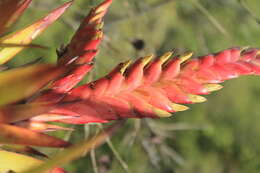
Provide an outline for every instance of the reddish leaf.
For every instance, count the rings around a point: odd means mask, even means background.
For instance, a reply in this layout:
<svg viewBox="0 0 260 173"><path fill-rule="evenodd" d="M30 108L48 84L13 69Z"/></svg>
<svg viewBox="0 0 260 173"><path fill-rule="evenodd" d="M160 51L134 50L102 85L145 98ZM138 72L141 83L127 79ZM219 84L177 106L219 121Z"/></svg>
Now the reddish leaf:
<svg viewBox="0 0 260 173"><path fill-rule="evenodd" d="M32 0L3 0L1 1L0 2L0 17L1 15L0 22L0 35L18 19L22 14L24 10L28 7Z"/></svg>
<svg viewBox="0 0 260 173"><path fill-rule="evenodd" d="M12 123L28 119L40 114L46 113L55 108L56 104L54 103L26 103L28 104L13 105L9 105L1 107L0 108L0 123Z"/></svg>
<svg viewBox="0 0 260 173"><path fill-rule="evenodd" d="M0 144L16 144L34 146L54 147L66 147L70 144L62 140L58 139L54 137L48 136L48 135L36 132L34 132L30 130L19 127L18 127L11 125L4 124L0 124Z"/></svg>
<svg viewBox="0 0 260 173"><path fill-rule="evenodd" d="M33 39L34 39L42 32L51 24L64 13L66 9L70 6L72 2L69 2L56 9L51 12L45 17L39 20L33 24L19 31L17 31L6 36L0 39L0 44L19 44L23 45L30 44ZM7 47L0 49L0 64L2 64L6 62L16 55L18 53L26 47L17 46L19 47Z"/></svg>

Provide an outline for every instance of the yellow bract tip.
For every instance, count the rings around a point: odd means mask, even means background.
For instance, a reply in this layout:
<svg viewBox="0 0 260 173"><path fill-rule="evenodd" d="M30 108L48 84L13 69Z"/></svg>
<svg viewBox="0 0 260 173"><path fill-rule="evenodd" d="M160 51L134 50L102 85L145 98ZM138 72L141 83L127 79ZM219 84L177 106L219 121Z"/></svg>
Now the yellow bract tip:
<svg viewBox="0 0 260 173"><path fill-rule="evenodd" d="M207 84L203 85L207 90L209 92L217 91L223 88L223 86L219 84Z"/></svg>
<svg viewBox="0 0 260 173"><path fill-rule="evenodd" d="M185 53L178 58L180 59L181 63L187 60L192 57L193 53L194 52L187 52Z"/></svg>
<svg viewBox="0 0 260 173"><path fill-rule="evenodd" d="M245 46L243 47L242 47L240 52L246 51L246 50L250 48L250 46Z"/></svg>
<svg viewBox="0 0 260 173"><path fill-rule="evenodd" d="M129 60L123 63L121 68L120 69L120 73L123 74L130 65L132 62L132 60Z"/></svg>
<svg viewBox="0 0 260 173"><path fill-rule="evenodd" d="M171 107L172 109L177 112L182 111L188 110L190 108L184 105L173 103L172 102Z"/></svg>
<svg viewBox="0 0 260 173"><path fill-rule="evenodd" d="M96 24L95 29L99 30L103 28L104 24L104 22L102 20L100 23Z"/></svg>
<svg viewBox="0 0 260 173"><path fill-rule="evenodd" d="M191 102L192 101L194 103L201 103L206 101L207 99L204 97L197 95L189 94L188 96Z"/></svg>
<svg viewBox="0 0 260 173"><path fill-rule="evenodd" d="M161 62L164 63L165 62L172 56L173 52L172 51L170 52L166 52L166 53L159 57Z"/></svg>
<svg viewBox="0 0 260 173"><path fill-rule="evenodd" d="M154 55L150 55L143 57L141 60L141 61L143 65L144 66L148 64L153 58Z"/></svg>
<svg viewBox="0 0 260 173"><path fill-rule="evenodd" d="M172 116L172 113L170 113L161 109L153 107L152 108L153 112L159 117L168 117Z"/></svg>
<svg viewBox="0 0 260 173"><path fill-rule="evenodd" d="M97 32L95 36L94 35L93 40L97 40L102 38L103 37L103 33L104 32L101 31Z"/></svg>
<svg viewBox="0 0 260 173"><path fill-rule="evenodd" d="M103 12L107 10L111 3L112 2L107 0L105 1L97 7L94 9L95 13L99 13Z"/></svg>

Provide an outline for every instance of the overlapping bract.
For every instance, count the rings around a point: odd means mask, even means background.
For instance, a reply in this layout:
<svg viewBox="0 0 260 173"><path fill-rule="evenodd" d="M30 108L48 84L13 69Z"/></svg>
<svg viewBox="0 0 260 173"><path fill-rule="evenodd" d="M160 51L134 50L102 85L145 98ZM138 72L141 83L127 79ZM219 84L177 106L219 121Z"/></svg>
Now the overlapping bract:
<svg viewBox="0 0 260 173"><path fill-rule="evenodd" d="M63 98L65 94L71 90L74 86L78 84L88 72L92 69L93 65L93 60L96 55L98 51L97 49L103 37L103 18L112 2L112 0L106 0L96 7L92 9L86 18L82 22L80 26L72 38L70 42L66 47L61 49L57 51L58 57L58 65L68 67L70 68L70 71L63 76L57 80L55 80L49 88L50 89L34 101L38 102L47 101L51 100L54 101L58 101Z"/></svg>
<svg viewBox="0 0 260 173"><path fill-rule="evenodd" d="M59 58L57 66L49 65L35 65L7 71L1 74L5 80L0 82L0 87L2 94L10 91L19 93L5 98L6 101L2 103L2 107L0 107L0 123L4 123L0 128L2 132L0 134L0 143L7 144L36 145L51 147L63 147L68 146L68 143L62 140L43 134L42 132L57 130L71 130L71 129L49 124L42 122L31 121L30 118L40 114L48 112L60 104L65 104L67 103L56 102L65 96L68 91L76 85L92 67L92 61L97 52L97 48L102 38L102 19L112 1L110 0L106 0L98 6L90 11L90 13L83 21L81 25L66 48L58 54ZM52 22L60 16L71 3L69 2L63 5L52 12L46 17L40 20L27 28L16 33L11 37L7 36L5 40L13 39L13 42L22 41L20 38L24 38L28 41L32 41L31 38L38 34ZM75 116L54 115L37 118L46 121L52 121L71 118ZM34 93L41 96L30 102L23 104L13 104L5 105L8 103L13 103L22 99L26 99ZM21 50L23 47L13 48L7 47L1 51L7 51L12 54L8 59L12 57L16 51ZM51 80L54 82L48 86L48 91L39 94L41 88ZM11 78L9 74L14 74ZM57 76L63 76L61 77L57 79ZM27 134L25 137L22 133Z"/></svg>
<svg viewBox="0 0 260 173"><path fill-rule="evenodd" d="M106 0L95 8L92 9L89 14L82 22L79 28L73 37L71 41L61 53L58 62L59 65L71 66L73 67L67 76L63 77L58 80L54 82L51 88L56 92L62 93L67 92L73 88L77 83L81 81L86 74L88 72L92 69L93 63L93 59L97 53L97 49L103 37L103 22L102 20L108 9L113 0Z"/></svg>
<svg viewBox="0 0 260 173"><path fill-rule="evenodd" d="M104 123L113 120L129 118L151 118L168 117L177 112L189 109L185 104L190 104L203 102L207 99L199 95L206 95L223 87L217 83L244 75L260 75L260 49L253 49L231 48L217 53L191 59L192 53L188 53L173 57L173 52L168 52L159 57L147 56L139 59L133 63L129 61L120 64L111 71L108 75L90 83L81 86L75 87L93 67L93 59L97 53L97 49L103 37L103 18L113 0L107 0L91 10L89 14L83 21L68 45L57 52L58 56L58 65L35 65L22 67L0 73L0 95L7 93L13 94L0 100L0 140L1 148L29 154L45 155L30 147L31 146L58 147L68 147L70 143L48 135L43 132L59 130L73 130L48 123L57 121L71 124ZM72 2L68 2L53 11L48 15L26 28L8 35L0 39L0 64L6 63L25 47L29 47L33 39L37 36L53 22L70 6ZM0 4L1 13L0 26L0 35L8 28L30 4L31 0L10 0ZM73 159L81 154L83 150L90 149L96 141L93 139L90 143L86 141L69 149L56 158L55 162L49 161L50 166L45 169L54 168L55 166ZM33 164L42 161L20 155L22 160L27 160ZM0 149L0 155L19 157L14 153L6 152ZM105 139L107 134L103 133L98 139L100 145ZM52 172L64 172L64 169L56 168ZM6 10L11 5L13 12Z"/></svg>
<svg viewBox="0 0 260 173"><path fill-rule="evenodd" d="M70 129L47 123L56 121L73 124L104 123L113 120L129 118L151 118L168 117L177 112L189 109L185 104L190 104L203 102L207 99L201 96L223 88L219 84L226 80L238 77L242 75L260 75L260 49L253 49L231 48L218 53L190 59L193 53L186 53L175 57L171 51L159 57L147 56L139 59L132 63L128 61L120 64L107 75L97 80L78 87L75 87L93 67L93 60L103 36L103 18L113 0L106 0L91 11L89 15L85 18L69 44L58 52L58 61L57 66L49 65L35 65L7 71L0 74L0 95L11 92L15 94L0 101L0 144L7 148L20 152L43 155L29 146L60 147L66 147L71 145L67 142L43 133L55 130L72 130ZM5 63L24 48L29 45L33 39L53 22L70 6L71 2L68 2L37 22L26 28L8 35L0 39L1 46L0 53L0 64ZM30 4L31 0L10 0L4 4L15 5L13 16L6 16L7 12L0 22L0 34L15 21L24 10ZM52 171L64 172L61 168ZM0 149L0 154L7 154ZM24 146L16 148L16 144ZM46 90L42 92L44 85ZM104 134L100 141L104 140ZM90 147L87 142L86 146Z"/></svg>
<svg viewBox="0 0 260 173"><path fill-rule="evenodd" d="M71 90L61 102L72 102L51 111L52 114L76 116L71 119L57 120L66 123L74 123L78 124L96 122L103 123L112 120L127 118L142 118L146 117L153 118L171 116L173 112L183 111L189 108L181 104L189 104L203 102L207 99L199 95L205 95L222 88L222 86L218 84L226 80L238 77L242 75L260 75L260 60L259 49L251 49L231 48L221 52L187 60L193 55L189 53L171 58L171 51L153 60L151 55L140 59L131 64L129 61L118 65L115 69L106 76L98 80L81 86ZM32 119L37 120L39 116Z"/></svg>
<svg viewBox="0 0 260 173"><path fill-rule="evenodd" d="M1 72L0 77L0 93L1 97L0 106L0 143L3 144L42 145L41 146L57 147L68 146L68 143L62 140L21 127L19 127L11 123L22 121L38 114L46 112L46 110L54 108L56 103L52 104L48 102L37 104L19 104L19 101L29 99L33 94L37 94L46 85L53 80L67 71L69 69L62 66L58 66L47 64L37 64L35 65L29 65ZM1 48L0 51L1 58L0 59L0 64L4 63L11 59L16 54L30 44L33 39L37 36L52 23L61 16L66 9L72 4L69 2L51 12L45 17L39 20L30 26L5 36L0 39ZM25 0L12 0L8 1L4 1L0 3L1 10L2 18L0 19L1 23L0 27L1 31L5 31L7 27L16 20L23 11L27 8L31 1ZM10 10L13 9L11 16L8 10ZM6 11L7 6L11 8Z"/></svg>
<svg viewBox="0 0 260 173"><path fill-rule="evenodd" d="M57 147L64 147L69 146L69 143L62 140L43 133L39 133L40 126L38 123L37 130L33 130L25 128L21 125L27 122L23 121L37 114L45 112L49 109L53 109L55 105L48 102L37 104L18 104L25 102L34 94L36 94L51 81L66 72L68 69L62 66L58 66L49 64L36 64L34 65L28 65L4 71L1 70L0 77L0 144L0 172L14 171L20 172L29 168L43 162L43 161L27 156L14 153L17 152L28 154L33 154L41 156L45 156L45 155L30 147L32 145L36 146ZM59 18L71 4L73 2L68 2L51 12L45 17L39 20L31 25L20 30L4 36L0 40L0 66L11 59L18 53L25 48L30 47L35 47L30 43L51 24ZM31 2L31 0L5 0L0 2L0 12L1 16L0 21L0 35L6 32L9 28L21 15ZM65 170L61 168L56 168L49 171L55 173L65 173ZM13 122L19 122L19 127L11 122ZM8 152L3 150L15 151L13 152Z"/></svg>
<svg viewBox="0 0 260 173"><path fill-rule="evenodd" d="M149 56L141 58L133 63L129 61L119 64L114 70L104 77L96 81L74 88L77 83L92 69L93 63L93 59L97 52L97 48L101 41L103 36L102 28L103 24L103 18L112 2L112 0L107 0L91 10L89 15L85 18L69 44L63 49L58 52L58 70L64 74L57 79L54 78L59 74L53 76L53 81L48 87L48 89L33 100L24 104L10 104L0 108L0 122L5 124L1 125L2 131L2 139L1 143L10 143L26 145L40 145L40 139L48 141L42 146L57 147L67 146L69 144L56 138L48 139L48 135L43 135L42 132L54 130L71 130L59 126L47 124L47 122L57 121L66 123L77 124L97 122L104 123L113 120L128 118L148 118L169 117L175 112L187 110L189 108L185 104L197 103L206 101L206 99L199 95L205 95L222 88L218 83L243 75L260 74L260 58L258 49L249 49L233 48L222 51L218 53L188 60L192 55L192 53L188 53L178 56L172 56L173 52L169 52L159 57L155 58ZM7 36L3 40L7 41L11 39L24 42L21 38L25 38L27 44L29 44L35 36L60 16L71 3L70 2L53 11L46 19L46 17L27 28L14 34L18 39L14 39L14 36ZM2 61L5 62L23 48L19 47L12 50L10 55ZM22 139L19 131L23 131L28 134L28 138ZM19 99L25 99L37 91L33 90L29 95L22 95ZM29 1L24 1L25 5L19 9L24 10L25 6L28 6ZM47 84L50 78L43 83ZM42 84L36 90L40 89L43 85ZM0 53L6 50L3 48ZM12 136L9 140L7 136ZM11 101L18 101L14 99Z"/></svg>
<svg viewBox="0 0 260 173"><path fill-rule="evenodd" d="M58 54L59 61L57 65L42 64L32 65L27 64L18 68L4 71L1 68L0 81L0 93L1 97L0 106L0 163L0 170L5 172L10 171L20 172L34 167L43 163L43 161L27 156L14 153L18 152L26 154L31 154L46 157L46 155L30 147L30 146L53 147L69 147L70 143L44 133L44 132L56 130L72 130L72 129L42 122L30 121L31 117L44 113L56 108L60 104L64 104L57 101L79 82L92 67L92 61L97 52L97 48L102 38L102 19L112 1L106 0L98 6L94 8L83 22L70 43L64 50ZM36 47L30 43L37 36L53 22L70 6L72 2L67 2L30 26L5 36L0 39L0 65L5 63L15 56L18 52L27 47ZM85 141L79 144L80 146L72 147L62 153L61 157L54 160L49 160L39 171L37 167L33 172L65 173L64 169L55 167L63 163L66 163L81 155L82 151L87 152L95 145L100 145L113 130L106 129L109 131L102 133L90 141ZM1 15L0 24L0 34L8 28L21 14L28 6L32 0L9 0L0 2ZM49 117L50 116L42 117L45 121L50 121L73 117L56 115ZM43 88L50 89L46 92L42 93ZM52 86L49 81L53 81ZM15 151L9 152L3 150ZM15 160L16 165L13 164Z"/></svg>

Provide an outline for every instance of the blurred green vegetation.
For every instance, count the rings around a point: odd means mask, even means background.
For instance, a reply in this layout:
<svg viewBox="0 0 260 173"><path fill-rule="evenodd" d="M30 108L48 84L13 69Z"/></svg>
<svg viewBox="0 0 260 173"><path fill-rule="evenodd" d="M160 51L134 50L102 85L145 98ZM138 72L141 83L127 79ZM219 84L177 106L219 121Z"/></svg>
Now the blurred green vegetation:
<svg viewBox="0 0 260 173"><path fill-rule="evenodd" d="M209 102L196 105L191 105L191 109L182 113L178 113L170 118L158 120L128 120L124 127L117 132L111 139L116 151L127 165L129 169L124 169L110 146L105 144L88 155L64 167L71 173L92 173L97 168L99 173L120 173L124 172L141 173L246 173L260 173L260 167L260 113L260 77L243 77L224 83L224 89L207 97ZM133 58L152 53L159 54L174 49L179 53L189 50L194 51L196 55L202 55L235 46L247 46L260 47L260 0L254 0L132 0L115 0L105 20L105 37L97 57L95 69L85 81L102 76L118 63L126 59ZM75 0L74 5L64 14L62 18L41 35L34 43L47 46L48 50L38 49L26 49L8 64L11 66L17 66L42 57L42 61L55 63L56 59L55 50L63 43L67 43L83 17L91 8L101 0ZM39 1L35 0L15 28L20 28L30 23L60 4L66 0L53 0ZM76 130L70 134L60 134L74 142L79 141L98 130L97 125L73 126ZM140 50L135 49L132 43L137 40L143 40L144 48Z"/></svg>

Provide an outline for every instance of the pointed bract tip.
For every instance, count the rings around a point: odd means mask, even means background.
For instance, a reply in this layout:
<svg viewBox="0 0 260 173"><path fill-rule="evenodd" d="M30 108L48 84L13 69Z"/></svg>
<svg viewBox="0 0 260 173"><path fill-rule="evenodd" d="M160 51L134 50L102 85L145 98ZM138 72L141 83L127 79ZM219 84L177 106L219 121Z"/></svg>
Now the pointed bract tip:
<svg viewBox="0 0 260 173"><path fill-rule="evenodd" d="M102 20L100 23L96 24L95 29L97 30L101 30L104 26L104 22Z"/></svg>
<svg viewBox="0 0 260 173"><path fill-rule="evenodd" d="M73 0L66 2L59 8L67 8L72 5L72 3L75 1Z"/></svg>
<svg viewBox="0 0 260 173"><path fill-rule="evenodd" d="M241 53L249 49L251 47L249 46L245 46L240 48L240 53Z"/></svg>
<svg viewBox="0 0 260 173"><path fill-rule="evenodd" d="M184 105L173 103L172 102L171 107L172 109L177 112L181 111L185 111L189 109L190 108Z"/></svg>
<svg viewBox="0 0 260 173"><path fill-rule="evenodd" d="M110 6L112 2L112 0L106 0L100 4L95 10L96 13L99 13L108 9L109 5Z"/></svg>
<svg viewBox="0 0 260 173"><path fill-rule="evenodd" d="M159 117L168 117L172 116L172 113L170 113L161 109L154 107L152 107L153 112Z"/></svg>
<svg viewBox="0 0 260 173"><path fill-rule="evenodd" d="M192 57L193 53L194 52L187 52L185 53L178 58L180 59L181 63L185 62L187 60Z"/></svg>
<svg viewBox="0 0 260 173"><path fill-rule="evenodd" d="M166 53L159 57L161 62L164 63L165 62L172 56L173 52L174 51L169 51L171 52L166 52Z"/></svg>
<svg viewBox="0 0 260 173"><path fill-rule="evenodd" d="M98 40L102 38L103 36L104 35L102 31L98 31L93 38L93 40Z"/></svg>
<svg viewBox="0 0 260 173"><path fill-rule="evenodd" d="M70 0L72 1L69 1L63 4L62 6L58 7L58 9L63 9L64 11L73 4L74 0Z"/></svg>
<svg viewBox="0 0 260 173"><path fill-rule="evenodd" d="M120 73L123 74L124 74L124 73L128 67L129 67L132 62L132 60L127 60L129 61L124 62L122 65L120 69Z"/></svg>
<svg viewBox="0 0 260 173"><path fill-rule="evenodd" d="M51 12L39 22L45 23L43 24L48 23L45 21L49 21L47 22L51 23L61 16L66 10L69 6L70 7L73 2L74 1L71 1L67 2L55 9Z"/></svg>
<svg viewBox="0 0 260 173"><path fill-rule="evenodd" d="M69 1L65 3L59 7L53 10L53 12L49 13L52 15L50 16L60 15L69 7L72 5L73 1Z"/></svg>
<svg viewBox="0 0 260 173"><path fill-rule="evenodd" d="M207 90L209 92L217 91L223 88L223 86L219 84L207 84L203 85Z"/></svg>
<svg viewBox="0 0 260 173"><path fill-rule="evenodd" d="M149 55L147 56L146 56L141 59L141 64L142 62L143 66L145 66L153 59L154 55Z"/></svg>
<svg viewBox="0 0 260 173"><path fill-rule="evenodd" d="M197 95L189 94L188 96L190 101L192 101L192 103L201 103L206 101L207 99L204 97Z"/></svg>

